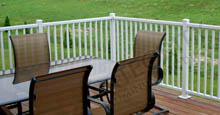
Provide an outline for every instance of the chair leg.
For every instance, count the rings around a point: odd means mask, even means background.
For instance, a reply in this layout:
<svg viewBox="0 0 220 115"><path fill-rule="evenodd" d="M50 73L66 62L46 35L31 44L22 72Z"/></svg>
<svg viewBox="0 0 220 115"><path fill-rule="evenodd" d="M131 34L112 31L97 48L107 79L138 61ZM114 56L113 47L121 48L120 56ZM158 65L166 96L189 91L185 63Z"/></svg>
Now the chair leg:
<svg viewBox="0 0 220 115"><path fill-rule="evenodd" d="M106 97L108 102L110 103L110 99L108 95L109 93L108 94L108 89L109 83L108 85L108 80L107 80L103 82L102 82L99 87L100 88L105 89L104 93L105 92L106 92L105 95ZM102 97L101 95L100 100L103 101L103 96ZM103 91L99 91L100 95ZM105 84L105 88L104 86Z"/></svg>
<svg viewBox="0 0 220 115"><path fill-rule="evenodd" d="M156 112L151 115L156 115L162 113L169 113L169 110L164 109L156 105L153 107L161 111L157 112Z"/></svg>
<svg viewBox="0 0 220 115"><path fill-rule="evenodd" d="M22 115L22 106L21 102L19 102L17 103L18 115Z"/></svg>
<svg viewBox="0 0 220 115"><path fill-rule="evenodd" d="M104 88L104 86L105 82L102 82L99 87L100 88ZM103 96L102 97L101 95L100 100L103 101ZM102 92L103 91L99 91L100 95Z"/></svg>

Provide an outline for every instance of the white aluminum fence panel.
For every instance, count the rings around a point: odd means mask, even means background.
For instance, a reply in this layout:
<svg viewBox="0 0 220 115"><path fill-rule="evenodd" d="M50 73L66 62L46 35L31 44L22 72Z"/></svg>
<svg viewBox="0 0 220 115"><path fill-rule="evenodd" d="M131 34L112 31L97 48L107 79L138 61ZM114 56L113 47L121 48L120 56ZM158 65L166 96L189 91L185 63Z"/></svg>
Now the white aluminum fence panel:
<svg viewBox="0 0 220 115"><path fill-rule="evenodd" d="M109 27L110 23L109 24L110 17L103 17L101 18L93 18L89 19L75 20L55 22L41 23L41 29L37 29L39 25L35 24L31 24L18 26L2 27L0 28L1 36L0 34L1 40L1 58L0 69L2 70L0 74L13 73L14 71L14 62L12 49L11 42L9 38L10 35L16 35L31 34L36 33L42 31L47 33L47 37L49 45L51 63L52 65L57 64L66 63L66 62L74 60L76 57L86 55L94 56L98 56L104 58L109 59L109 52L110 54L109 45L110 37L109 35L110 31ZM94 53L93 51L95 43L97 46ZM105 20L105 24L101 22ZM98 55L100 51L100 55ZM89 27L86 26L89 25ZM92 54L95 53L95 55Z"/></svg>
<svg viewBox="0 0 220 115"><path fill-rule="evenodd" d="M1 49L1 60L3 73L4 75L4 70L6 69L5 66L5 57L4 48L4 44L3 31L0 31L0 35Z"/></svg>
<svg viewBox="0 0 220 115"><path fill-rule="evenodd" d="M101 53L101 58L104 58L103 49L103 24L101 20L100 25L100 39ZM85 41L85 43L86 43L86 42Z"/></svg>
<svg viewBox="0 0 220 115"><path fill-rule="evenodd" d="M125 38L126 49L125 47L126 51L126 59L128 59L128 49L129 51L128 44L128 21L125 21L125 35L126 33L125 37L126 39Z"/></svg>
<svg viewBox="0 0 220 115"><path fill-rule="evenodd" d="M87 52L87 26L85 21L84 24L84 55L87 56L88 55Z"/></svg>
<svg viewBox="0 0 220 115"><path fill-rule="evenodd" d="M64 46L63 40L64 42L63 37L63 25L61 23L60 28L60 36L61 50L61 60L64 61L64 47L63 44Z"/></svg>
<svg viewBox="0 0 220 115"><path fill-rule="evenodd" d="M57 39L57 27L58 26L54 25L54 42L55 56L55 62L56 64L59 63L58 60L58 52Z"/></svg>
<svg viewBox="0 0 220 115"><path fill-rule="evenodd" d="M69 26L70 25L66 24L66 34L67 48L67 58L69 61L70 57L70 41L69 38L70 40L69 35Z"/></svg>
<svg viewBox="0 0 220 115"><path fill-rule="evenodd" d="M177 83L177 87L180 88L180 82L181 68L181 53L182 55L181 50L181 45L182 47L181 42L181 28L182 27L178 26L178 39L177 37L178 41L178 44L177 42L178 46L177 53L178 51L177 58L178 56L177 60L178 64L176 65L178 66L177 69L177 80L178 78Z"/></svg>
<svg viewBox="0 0 220 115"><path fill-rule="evenodd" d="M92 21L90 21L89 24L89 33L90 37L89 35L90 39L90 56L93 56L93 42L91 41L93 41L92 37L93 39L92 32Z"/></svg>
<svg viewBox="0 0 220 115"><path fill-rule="evenodd" d="M163 69L163 63L165 62L163 61L163 48L165 48L163 47L164 45L163 44L165 43L163 42L161 46L161 52L160 52L161 54L160 54L161 59L160 59L160 66L161 66L161 68ZM163 31L163 24L160 24L160 32L165 32ZM146 28L145 29L147 31L147 24L145 23L146 26L145 26ZM162 84L163 84L163 80L162 80ZM163 40L164 41L164 40Z"/></svg>
<svg viewBox="0 0 220 115"><path fill-rule="evenodd" d="M106 50L106 59L109 59L109 54L108 56L109 52L108 54L109 48L109 44L108 46L109 43L108 32L109 34L108 29L109 26L108 25L108 20L105 20L105 44L106 48L105 46Z"/></svg>
<svg viewBox="0 0 220 115"><path fill-rule="evenodd" d="M73 22L72 27L72 40L73 54L73 58L77 57L76 56L76 39L74 38L76 38L75 34L76 36L75 29L75 24ZM91 32L91 27L90 30Z"/></svg>
<svg viewBox="0 0 220 115"><path fill-rule="evenodd" d="M219 80L218 78L219 74L218 72L219 66L219 62L218 60L219 56L219 52L218 52L220 47L218 43L220 41L216 32L220 29L216 26L215 25L212 29L211 27L207 25L203 26L203 25L198 26L198 24L189 24L189 25L191 29L191 45L192 49L190 55L191 53L191 87L190 85L191 89L189 92L197 95L203 95L204 97L211 98L217 100L219 100L218 94L219 88L219 83L218 85ZM193 80L196 79L197 77L197 80Z"/></svg>
<svg viewBox="0 0 220 115"><path fill-rule="evenodd" d="M194 89L194 38L195 40L194 33L194 28L192 28L191 31L191 91L195 90Z"/></svg>
<svg viewBox="0 0 220 115"><path fill-rule="evenodd" d="M175 42L175 26L172 26L172 86L174 86L174 73L175 69L174 64L175 62L174 57L174 52L175 54L174 50L176 50L174 48L175 44L174 46ZM156 31L156 30L155 29L155 31Z"/></svg>
<svg viewBox="0 0 220 115"><path fill-rule="evenodd" d="M82 46L81 33L81 23L79 21L78 26L78 31L77 29L78 33L78 46L79 56L82 56ZM97 24L95 28L96 32L96 36L98 35L97 34ZM97 41L97 37L96 38L96 42ZM96 23L97 23L97 22L96 21Z"/></svg>
<svg viewBox="0 0 220 115"><path fill-rule="evenodd" d="M119 33L119 23L118 19L116 23L116 27L117 31L116 29L116 34L117 38L116 36L117 41L116 39L117 43L117 61L120 61L120 54L119 56L120 52L119 42L120 44L119 40L120 42Z"/></svg>
<svg viewBox="0 0 220 115"><path fill-rule="evenodd" d="M214 73L215 59L215 30L212 30L212 54L211 59L212 57L211 62L211 84L209 85L211 85L210 89L211 91L210 95L213 96L213 92L214 80Z"/></svg>
<svg viewBox="0 0 220 115"><path fill-rule="evenodd" d="M12 44L10 39L11 33L10 29L8 32L8 42L9 56L10 69L11 71L9 72L13 72L13 67L12 54Z"/></svg>
<svg viewBox="0 0 220 115"><path fill-rule="evenodd" d="M220 98L220 53L218 55L218 77L217 90L217 96L219 100ZM220 31L219 32L219 38L218 36L219 42L219 47L218 52L220 52Z"/></svg>
<svg viewBox="0 0 220 115"><path fill-rule="evenodd" d="M207 65L208 61L207 63L208 49L208 31L206 28L205 33L205 49L204 62L204 67L205 65L204 72L204 94L208 93L207 92L206 90L207 86Z"/></svg>
<svg viewBox="0 0 220 115"><path fill-rule="evenodd" d="M121 31L120 35L121 33L121 38L120 43L121 41L121 59L124 60L124 31L123 33L124 30L123 21L121 21Z"/></svg>
<svg viewBox="0 0 220 115"><path fill-rule="evenodd" d="M133 50L134 52L133 48L134 44L133 46L133 25L131 21L130 23L130 58L133 58Z"/></svg>
<svg viewBox="0 0 220 115"><path fill-rule="evenodd" d="M170 84L169 83L169 25L166 25L166 85ZM150 31L151 31L151 30L150 29Z"/></svg>
<svg viewBox="0 0 220 115"><path fill-rule="evenodd" d="M107 17L83 19L44 23L23 25L19 26L3 27L0 28L1 60L0 68L2 69L1 74L9 73L13 73L13 55L9 38L10 35L19 35L32 33L36 33L41 31L46 32L49 45L51 60L55 64L63 63L75 60L77 57L86 55L115 60L119 61L133 57L134 50L133 49L136 34L140 30L166 32L166 36L161 47L161 66L164 71L164 79L161 85L167 87L180 90L183 86L182 81L183 76L182 75L182 49L183 51L182 41L184 32L182 30L183 26L183 22L177 22L157 20L122 17L118 17L113 14ZM189 70L189 81L188 79L189 88L188 93L206 97L211 99L220 100L220 52L220 31L220 26L189 23L187 27L190 28L189 46L190 50L188 53L190 61Z"/></svg>
<svg viewBox="0 0 220 115"><path fill-rule="evenodd" d="M49 36L54 38L52 45L53 45L57 46L51 49L52 51L50 52L54 52L56 53L52 55L52 61L53 61L57 62L55 64L61 63L65 63L76 59L76 57L83 56L95 56L97 57L109 59L109 40L110 42L109 30L108 28L110 23L107 22L110 20L105 20L91 21L85 20L88 22L81 22L83 21L71 23L74 21L70 21L69 23L65 22L65 28L63 28L63 22L62 24L56 23L57 25L44 24L46 27L55 26L54 33L53 31L53 36ZM60 31L56 31L58 27ZM105 21L105 24L102 22ZM54 59L55 56L55 61Z"/></svg>
<svg viewBox="0 0 220 115"><path fill-rule="evenodd" d="M198 69L197 73L198 71L197 76L197 93L200 93L200 67L201 63L200 65L201 61L200 62L201 58L201 30L199 27L198 32Z"/></svg>

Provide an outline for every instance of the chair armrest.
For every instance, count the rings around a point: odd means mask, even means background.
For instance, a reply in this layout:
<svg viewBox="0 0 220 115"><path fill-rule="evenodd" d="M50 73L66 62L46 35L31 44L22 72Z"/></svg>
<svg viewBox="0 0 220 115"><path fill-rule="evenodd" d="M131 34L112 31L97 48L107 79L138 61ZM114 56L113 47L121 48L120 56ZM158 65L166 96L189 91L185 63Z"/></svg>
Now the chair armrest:
<svg viewBox="0 0 220 115"><path fill-rule="evenodd" d="M13 114L7 107L3 106L1 106L0 109L0 114L13 115Z"/></svg>
<svg viewBox="0 0 220 115"><path fill-rule="evenodd" d="M99 100L93 98L89 96L88 97L87 96L88 100L101 105L101 107L102 105L105 110L106 114L106 115L110 115L110 113L111 115L110 110L107 104Z"/></svg>
<svg viewBox="0 0 220 115"><path fill-rule="evenodd" d="M161 67L159 66L153 66L153 70L156 69L158 69L158 77L156 81L157 82L152 83L152 86L157 85L163 80L163 71Z"/></svg>

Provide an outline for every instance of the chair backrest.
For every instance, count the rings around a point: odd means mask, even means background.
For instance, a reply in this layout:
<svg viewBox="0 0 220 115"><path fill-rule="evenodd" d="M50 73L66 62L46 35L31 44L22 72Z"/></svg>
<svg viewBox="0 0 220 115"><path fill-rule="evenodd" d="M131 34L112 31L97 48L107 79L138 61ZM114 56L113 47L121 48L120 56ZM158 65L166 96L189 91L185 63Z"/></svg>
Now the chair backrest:
<svg viewBox="0 0 220 115"><path fill-rule="evenodd" d="M13 83L17 83L26 81L31 80L32 77L35 76L46 74L49 72L50 62L49 50L48 41L45 33L39 33L41 34L37 34L17 35L9 37L11 38L11 39L14 51L15 67L15 78L13 82Z"/></svg>
<svg viewBox="0 0 220 115"><path fill-rule="evenodd" d="M125 115L132 114L138 112L142 110L146 110L152 107L150 103L155 100L151 100L151 86L151 75L153 63L157 55L157 54L153 53L149 53L149 54L142 56L141 56L126 60L116 64L112 74L111 83L111 98L110 102L111 108L111 113L114 113L114 115Z"/></svg>
<svg viewBox="0 0 220 115"><path fill-rule="evenodd" d="M150 32L141 30L137 33L134 46L134 57L141 56L146 54L150 51L156 51L160 54L162 42L165 37L166 33L164 32ZM152 83L153 85L156 81L157 82L159 75L159 71L155 70L154 69L152 79ZM160 56L158 56L154 64L154 66L160 66Z"/></svg>
<svg viewBox="0 0 220 115"><path fill-rule="evenodd" d="M30 94L29 103L30 111L31 115L34 114L44 115L45 114L56 115L60 114L69 115L87 115L87 110L88 102L87 98L88 92L88 78L89 74L93 67L89 66L85 66L83 67L77 68L63 71L45 75L39 76L35 78L35 77L32 79L30 89Z"/></svg>

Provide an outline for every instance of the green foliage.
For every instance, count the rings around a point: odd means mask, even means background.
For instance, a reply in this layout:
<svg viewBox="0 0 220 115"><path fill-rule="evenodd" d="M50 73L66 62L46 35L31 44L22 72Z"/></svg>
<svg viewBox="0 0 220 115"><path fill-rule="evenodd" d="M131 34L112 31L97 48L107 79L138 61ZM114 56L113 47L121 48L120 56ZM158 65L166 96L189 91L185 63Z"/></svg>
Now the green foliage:
<svg viewBox="0 0 220 115"><path fill-rule="evenodd" d="M46 22L66 20L85 18L94 17L104 16L108 16L112 12L116 13L117 16L136 17L141 18L154 19L176 21L181 21L185 18L189 18L191 23L201 23L219 25L220 23L220 10L219 6L220 2L219 0L65 0L65 2L58 0L5 0L6 6L1 7L0 14L0 20L4 20L5 17L10 15L10 18L14 20L10 22L14 25L23 24L24 19L25 20L30 23L35 23L36 19L42 19Z"/></svg>
<svg viewBox="0 0 220 115"><path fill-rule="evenodd" d="M177 52L177 48L173 50L175 51L173 53L171 49L169 51L169 74L172 74L172 68L175 70L177 69L177 62L178 64L177 57L178 59ZM174 69L172 66L172 59L173 61L172 57L174 57ZM177 71L176 71L174 71L176 75Z"/></svg>
<svg viewBox="0 0 220 115"><path fill-rule="evenodd" d="M64 47L67 48L67 33L65 31L64 36ZM72 42L71 33L69 31L69 47L72 48Z"/></svg>
<svg viewBox="0 0 220 115"><path fill-rule="evenodd" d="M25 29L26 33L26 34L30 34L30 29L28 28ZM25 20L24 24L27 25L27 22Z"/></svg>
<svg viewBox="0 0 220 115"><path fill-rule="evenodd" d="M10 26L10 21L8 16L6 16L4 26Z"/></svg>

